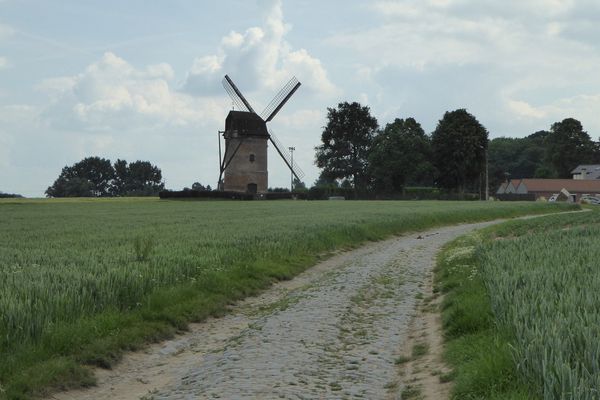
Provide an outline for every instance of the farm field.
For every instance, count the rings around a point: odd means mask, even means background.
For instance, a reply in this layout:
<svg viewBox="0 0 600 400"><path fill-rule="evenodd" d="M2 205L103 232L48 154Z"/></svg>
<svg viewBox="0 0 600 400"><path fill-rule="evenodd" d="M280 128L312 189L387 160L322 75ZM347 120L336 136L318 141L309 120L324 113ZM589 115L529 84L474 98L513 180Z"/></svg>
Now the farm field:
<svg viewBox="0 0 600 400"><path fill-rule="evenodd" d="M537 219L513 221L486 229L478 234L462 238L450 245L440 259L438 274L438 288L447 293L444 312L445 332L448 339L446 357L455 367L455 398L530 399L597 399L600 395L600 350L598 338L600 322L600 271L597 266L600 255L600 211L550 216Z"/></svg>
<svg viewBox="0 0 600 400"><path fill-rule="evenodd" d="M160 201L156 199L135 199L89 200L70 199L66 200L3 200L0 204L0 397L23 398L51 386L65 388L93 384L93 378L81 363L109 367L124 350L139 348L145 342L168 337L191 322L222 313L228 303L258 292L276 279L288 279L314 263L320 255L341 248L403 232L420 230L436 226L564 210L566 206L535 203L427 202L224 202Z"/></svg>

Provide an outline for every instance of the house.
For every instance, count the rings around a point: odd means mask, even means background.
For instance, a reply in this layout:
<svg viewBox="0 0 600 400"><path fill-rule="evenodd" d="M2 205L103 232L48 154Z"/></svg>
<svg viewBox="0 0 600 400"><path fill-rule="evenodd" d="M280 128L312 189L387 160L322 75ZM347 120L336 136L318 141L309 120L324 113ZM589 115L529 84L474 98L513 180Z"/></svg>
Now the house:
<svg viewBox="0 0 600 400"><path fill-rule="evenodd" d="M559 194L565 190L568 192L571 197L569 200L575 202L580 201L583 195L600 196L600 179L522 179L516 190L516 194L535 194L536 200L549 199L552 195Z"/></svg>
<svg viewBox="0 0 600 400"><path fill-rule="evenodd" d="M505 194L512 194L517 193L517 189L521 181L520 179L512 179L514 180L510 180L506 186L504 193Z"/></svg>
<svg viewBox="0 0 600 400"><path fill-rule="evenodd" d="M571 171L572 176L574 180L598 179L600 179L600 167L599 163L594 165L578 165L575 169Z"/></svg>
<svg viewBox="0 0 600 400"><path fill-rule="evenodd" d="M534 195L528 194L523 195L519 194L519 189L522 183L522 179L515 179L502 183L496 192L496 197L501 200L506 200L513 201L518 200L527 201L531 201L535 200Z"/></svg>
<svg viewBox="0 0 600 400"><path fill-rule="evenodd" d="M583 195L600 196L600 164L585 164L578 166L571 171L573 179L515 179L502 183L496 193L500 199L512 199L533 200L534 197L537 200L543 199L547 200L554 195L558 197L569 197L569 201L579 202Z"/></svg>
<svg viewBox="0 0 600 400"><path fill-rule="evenodd" d="M506 193L506 189L508 185L508 183L507 182L503 182L497 190L496 193L497 195L501 195Z"/></svg>

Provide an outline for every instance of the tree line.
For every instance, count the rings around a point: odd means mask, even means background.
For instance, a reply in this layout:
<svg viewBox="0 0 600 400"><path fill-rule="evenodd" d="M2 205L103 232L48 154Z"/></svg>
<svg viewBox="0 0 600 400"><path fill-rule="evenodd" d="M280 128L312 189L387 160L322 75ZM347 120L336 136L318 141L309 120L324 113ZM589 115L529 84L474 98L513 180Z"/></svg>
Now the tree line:
<svg viewBox="0 0 600 400"><path fill-rule="evenodd" d="M572 118L567 118L551 125L550 129L538 131L524 138L514 138L502 137L491 140L489 146L489 161L490 183L491 188L496 189L503 181L513 178L571 178L571 171L579 164L600 164L600 141L593 141L589 134L584 130L580 121Z"/></svg>
<svg viewBox="0 0 600 400"><path fill-rule="evenodd" d="M23 196L19 194L15 193L5 193L1 191L0 192L0 198L23 198Z"/></svg>
<svg viewBox="0 0 600 400"><path fill-rule="evenodd" d="M127 196L154 196L164 189L161 170L147 161L137 161L130 163L124 160L118 159L113 165L110 160L98 157L88 157L70 166L65 166L56 180L45 192L48 197L104 197Z"/></svg>
<svg viewBox="0 0 600 400"><path fill-rule="evenodd" d="M554 123L548 131L539 131L525 138L498 138L488 141L489 131L471 114L464 109L446 112L438 122L434 131L428 135L414 118L397 119L381 128L369 108L358 103L343 102L334 108L328 108L327 123L323 130L321 140L322 144L316 147L316 164L322 171L314 186L330 186L352 188L358 197L369 193L385 195L403 194L407 187L436 187L448 193L455 193L462 197L466 192L484 194L486 163L489 169L489 188L491 193L503 181L509 177L570 178L570 171L580 164L600 163L600 143L593 141L577 120L570 118Z"/></svg>
<svg viewBox="0 0 600 400"><path fill-rule="evenodd" d="M339 184L353 188L358 195L370 192L385 194L402 193L407 186L435 186L461 194L481 187L488 141L488 131L476 118L464 109L446 112L431 135L427 135L420 124L413 118L397 119L380 129L376 118L371 115L369 107L356 103L342 102L335 108L328 108L327 123L322 134L322 144L316 147L316 164L322 171L316 185Z"/></svg>

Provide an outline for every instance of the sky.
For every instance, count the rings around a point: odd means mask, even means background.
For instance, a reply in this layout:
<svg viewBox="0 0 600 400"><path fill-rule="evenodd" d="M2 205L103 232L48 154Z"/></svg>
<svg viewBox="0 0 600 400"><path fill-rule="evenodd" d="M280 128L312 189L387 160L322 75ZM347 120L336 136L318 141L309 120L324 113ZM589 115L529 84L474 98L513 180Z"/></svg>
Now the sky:
<svg viewBox="0 0 600 400"><path fill-rule="evenodd" d="M523 137L568 117L578 118L594 140L600 135L600 8L598 0L400 0L396 1L310 0L225 0L221 1L175 0L102 0L0 0L0 191L41 198L63 168L91 155L110 159L147 160L161 168L167 189L180 189L197 181L214 187L218 177L218 132L233 104L221 85L222 76L229 74L255 109L262 110L293 75L303 84L269 126L285 147L295 146L294 159L306 173L305 183L311 185L320 173L314 164L314 147L319 145L328 109L345 100L369 106L381 127L397 118L414 117L429 134L446 111L464 107L488 129L491 137ZM272 187L289 185L289 172L272 147L269 151L269 183Z"/></svg>

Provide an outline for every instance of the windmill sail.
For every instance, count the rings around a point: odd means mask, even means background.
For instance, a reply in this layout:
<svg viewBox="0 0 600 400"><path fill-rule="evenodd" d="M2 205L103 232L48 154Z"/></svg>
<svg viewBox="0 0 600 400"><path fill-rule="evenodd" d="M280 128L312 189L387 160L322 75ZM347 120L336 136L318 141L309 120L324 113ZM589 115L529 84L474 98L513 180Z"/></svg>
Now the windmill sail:
<svg viewBox="0 0 600 400"><path fill-rule="evenodd" d="M270 133L269 139L279 154L295 177L299 182L304 178L305 174L299 167L296 162L292 162L291 156L286 147L285 148L271 130Z"/></svg>
<svg viewBox="0 0 600 400"><path fill-rule="evenodd" d="M283 106L291 97L301 84L294 76L277 94L273 99L267 106L264 111L260 114L261 118L267 122L271 121Z"/></svg>
<svg viewBox="0 0 600 400"><path fill-rule="evenodd" d="M228 75L225 75L224 79L222 80L222 84L234 103L240 110L250 112L256 114L251 106Z"/></svg>

